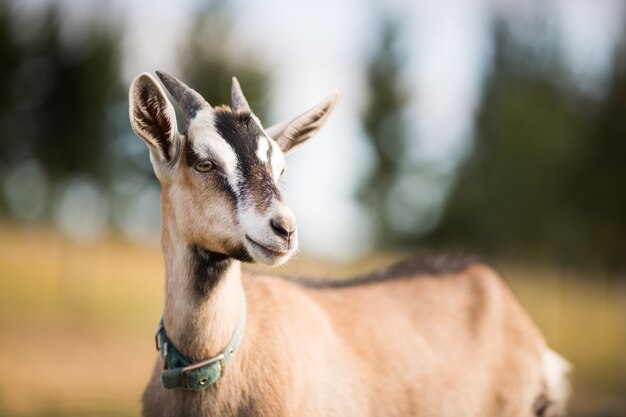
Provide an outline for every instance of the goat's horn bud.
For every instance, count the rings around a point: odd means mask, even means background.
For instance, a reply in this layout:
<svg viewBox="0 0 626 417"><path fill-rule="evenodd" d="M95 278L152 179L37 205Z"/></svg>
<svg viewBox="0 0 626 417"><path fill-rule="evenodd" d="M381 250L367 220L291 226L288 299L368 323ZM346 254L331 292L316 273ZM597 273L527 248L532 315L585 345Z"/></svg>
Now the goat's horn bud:
<svg viewBox="0 0 626 417"><path fill-rule="evenodd" d="M179 80L161 71L156 71L157 75L163 83L166 88L179 105L187 122L194 118L198 111L203 108L210 107L209 103L197 92Z"/></svg>
<svg viewBox="0 0 626 417"><path fill-rule="evenodd" d="M239 83L236 77L233 77L231 87L231 106L234 111L240 111L251 112L250 107L242 91Z"/></svg>

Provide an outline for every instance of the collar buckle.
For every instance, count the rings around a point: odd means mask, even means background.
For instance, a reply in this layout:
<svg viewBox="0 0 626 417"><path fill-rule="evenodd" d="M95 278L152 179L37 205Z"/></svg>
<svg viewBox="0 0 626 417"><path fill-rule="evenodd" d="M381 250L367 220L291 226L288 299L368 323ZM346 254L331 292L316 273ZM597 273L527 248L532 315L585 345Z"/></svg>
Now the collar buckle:
<svg viewBox="0 0 626 417"><path fill-rule="evenodd" d="M182 368L180 374L180 380L182 388L186 390L193 390L198 388L190 386L188 378L189 373L198 369L213 365L217 363L219 367L220 375L225 367L225 361L226 357L222 352L216 356L202 361L196 362ZM209 383L208 378L199 379L198 383L201 387Z"/></svg>
<svg viewBox="0 0 626 417"><path fill-rule="evenodd" d="M163 360L163 369L161 373L161 380L164 387L169 389L182 387L187 390L196 390L205 388L217 382L227 365L231 363L234 355L240 346L244 332L246 319L245 293L241 309L241 314L235 330L230 340L222 352L213 357L197 362L181 353L172 343L168 337L164 327L163 318L159 323L155 337L155 344Z"/></svg>
<svg viewBox="0 0 626 417"><path fill-rule="evenodd" d="M156 350L159 351L161 350L160 344L161 340L160 339L160 335L164 329L163 319L162 318L159 322L159 324L155 333L155 340Z"/></svg>

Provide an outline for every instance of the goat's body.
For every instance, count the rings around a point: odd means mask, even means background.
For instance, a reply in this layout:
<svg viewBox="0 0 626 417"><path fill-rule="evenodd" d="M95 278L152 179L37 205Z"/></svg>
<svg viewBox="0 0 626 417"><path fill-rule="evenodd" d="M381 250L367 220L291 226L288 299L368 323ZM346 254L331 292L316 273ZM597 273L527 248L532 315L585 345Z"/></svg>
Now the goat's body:
<svg viewBox="0 0 626 417"><path fill-rule="evenodd" d="M250 108L236 79L231 84L231 107L212 107L200 94L168 74L157 73L181 109L187 126L184 135L179 133L174 109L156 80L146 73L135 78L129 92L129 112L133 129L150 149L150 159L161 184L162 241L165 263L165 297L163 321L170 342L184 355L197 360L213 358L229 345L246 302L249 312L242 344L232 359L217 382L196 391L162 388L159 376L163 361L159 360L143 399L145 416L244 416L291 417L336 416L435 417L448 416L549 417L561 415L567 395L566 362L547 348L542 337L503 281L488 266L442 258L399 264L382 273L332 285L311 285L268 276L242 276L240 261L281 265L295 253L298 241L295 217L280 194L279 181L285 167L284 155L310 138L324 124L338 99L335 93L292 120L265 129Z"/></svg>
<svg viewBox="0 0 626 417"><path fill-rule="evenodd" d="M549 391L565 381L558 380L552 388L542 360L548 350L540 334L503 281L489 268L475 263L459 271L437 271L439 275L416 275L415 271L396 271L394 279L364 280L354 285L312 286L269 276L249 276L244 278L249 315L244 342L236 359L215 386L201 392L167 391L159 385L159 365L144 395L144 415L149 416L459 416L535 416L536 403L545 397L555 411L559 407Z"/></svg>

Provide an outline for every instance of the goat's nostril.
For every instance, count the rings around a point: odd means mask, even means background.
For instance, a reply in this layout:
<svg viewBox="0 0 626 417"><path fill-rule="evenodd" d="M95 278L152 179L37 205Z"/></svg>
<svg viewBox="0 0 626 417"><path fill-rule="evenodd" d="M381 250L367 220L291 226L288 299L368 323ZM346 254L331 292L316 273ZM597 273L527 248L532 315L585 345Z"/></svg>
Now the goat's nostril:
<svg viewBox="0 0 626 417"><path fill-rule="evenodd" d="M279 235L284 238L288 240L290 239L295 230L295 226L292 225L285 221L281 219L272 219L270 222L272 229Z"/></svg>

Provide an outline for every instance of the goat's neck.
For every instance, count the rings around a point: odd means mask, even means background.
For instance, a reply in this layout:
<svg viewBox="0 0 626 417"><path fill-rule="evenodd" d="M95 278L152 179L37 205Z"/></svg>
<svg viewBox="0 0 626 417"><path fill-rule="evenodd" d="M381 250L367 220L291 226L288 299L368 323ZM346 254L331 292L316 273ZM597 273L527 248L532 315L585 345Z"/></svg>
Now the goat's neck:
<svg viewBox="0 0 626 417"><path fill-rule="evenodd" d="M184 241L173 226L164 220L162 227L162 245L165 261L165 295L164 324L168 336L180 352L198 361L218 354L228 343L237 325L245 298L242 287L241 274L241 266L239 261L206 251Z"/></svg>

